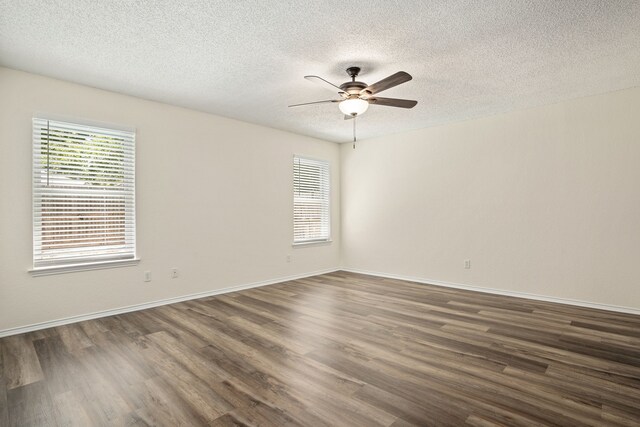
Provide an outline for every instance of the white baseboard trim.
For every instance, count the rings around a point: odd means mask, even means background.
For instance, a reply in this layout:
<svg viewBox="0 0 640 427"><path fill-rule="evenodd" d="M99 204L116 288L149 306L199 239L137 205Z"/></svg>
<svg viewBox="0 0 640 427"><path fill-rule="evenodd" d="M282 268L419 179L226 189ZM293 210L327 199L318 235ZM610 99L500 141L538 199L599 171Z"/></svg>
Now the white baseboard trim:
<svg viewBox="0 0 640 427"><path fill-rule="evenodd" d="M629 314L640 315L640 309L631 307L618 306L557 297L553 297L528 293L476 286L415 277L363 270L359 269L345 268L339 269L343 271L381 277L409 281L424 284L474 291L492 294L516 297L563 304Z"/></svg>
<svg viewBox="0 0 640 427"><path fill-rule="evenodd" d="M119 308L73 316L60 319L0 330L0 338L68 324L88 320L120 314L176 303L201 298L243 290L270 285L283 282L329 273L340 270L336 268L317 271L296 275L278 278L241 285L232 286L214 290L191 294L127 306Z"/></svg>

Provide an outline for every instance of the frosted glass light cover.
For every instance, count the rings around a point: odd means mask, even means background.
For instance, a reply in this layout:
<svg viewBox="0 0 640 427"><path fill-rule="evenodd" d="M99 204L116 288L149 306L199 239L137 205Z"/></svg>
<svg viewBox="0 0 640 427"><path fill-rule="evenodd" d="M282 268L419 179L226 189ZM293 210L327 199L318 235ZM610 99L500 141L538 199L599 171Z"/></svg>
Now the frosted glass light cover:
<svg viewBox="0 0 640 427"><path fill-rule="evenodd" d="M346 115L354 115L352 114L360 115L367 111L369 104L367 101L360 99L348 99L340 102L339 105L340 110Z"/></svg>

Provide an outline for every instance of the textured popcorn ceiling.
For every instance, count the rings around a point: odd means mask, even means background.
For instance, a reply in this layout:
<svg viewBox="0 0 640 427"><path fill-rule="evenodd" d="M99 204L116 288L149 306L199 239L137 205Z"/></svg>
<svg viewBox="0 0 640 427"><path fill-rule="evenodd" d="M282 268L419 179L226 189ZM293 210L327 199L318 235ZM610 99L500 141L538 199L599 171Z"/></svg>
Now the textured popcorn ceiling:
<svg viewBox="0 0 640 427"><path fill-rule="evenodd" d="M330 92L303 79L303 75L316 74L338 84L348 79L343 70L352 64L364 69L359 79L370 84L401 69L413 75L413 81L384 92L381 96L416 99L420 103L412 110L375 106L359 119L358 131L360 139L530 107L640 85L640 0L608 0L398 1L324 1L113 0L0 0L0 65L145 98L196 109L337 142L349 142L352 124L343 120L336 103L287 109L288 104L333 98Z"/></svg>

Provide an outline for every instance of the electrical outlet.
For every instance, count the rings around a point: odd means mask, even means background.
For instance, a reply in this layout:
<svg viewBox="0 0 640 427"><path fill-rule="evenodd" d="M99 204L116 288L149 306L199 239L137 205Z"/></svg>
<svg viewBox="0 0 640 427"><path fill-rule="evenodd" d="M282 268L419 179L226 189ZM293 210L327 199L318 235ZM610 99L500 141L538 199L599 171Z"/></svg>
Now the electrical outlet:
<svg viewBox="0 0 640 427"><path fill-rule="evenodd" d="M151 271L144 271L144 281L146 282L150 282L151 280Z"/></svg>
<svg viewBox="0 0 640 427"><path fill-rule="evenodd" d="M471 267L471 261L468 259L467 258L464 262L464 268L466 269L470 269Z"/></svg>
<svg viewBox="0 0 640 427"><path fill-rule="evenodd" d="M179 277L179 272L177 268L172 268L171 271L171 278L174 279Z"/></svg>
<svg viewBox="0 0 640 427"><path fill-rule="evenodd" d="M291 255L287 255L286 258L286 262L289 263L291 262Z"/></svg>

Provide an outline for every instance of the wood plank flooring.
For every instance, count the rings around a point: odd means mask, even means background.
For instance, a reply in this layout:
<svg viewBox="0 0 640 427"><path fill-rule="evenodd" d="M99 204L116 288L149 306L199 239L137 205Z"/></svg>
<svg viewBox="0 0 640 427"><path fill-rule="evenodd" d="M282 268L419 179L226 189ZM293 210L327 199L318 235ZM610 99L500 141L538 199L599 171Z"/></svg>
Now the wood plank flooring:
<svg viewBox="0 0 640 427"><path fill-rule="evenodd" d="M48 329L0 339L0 426L248 426L498 426L542 425L561 426L640 426L640 316L451 289L343 272L335 273Z"/></svg>

